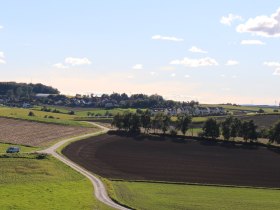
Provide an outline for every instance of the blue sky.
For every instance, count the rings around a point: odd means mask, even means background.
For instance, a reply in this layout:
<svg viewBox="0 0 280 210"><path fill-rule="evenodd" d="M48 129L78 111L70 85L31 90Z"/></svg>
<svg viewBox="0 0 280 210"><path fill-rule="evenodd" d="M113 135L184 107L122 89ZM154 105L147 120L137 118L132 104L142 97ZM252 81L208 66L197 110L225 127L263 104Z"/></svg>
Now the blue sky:
<svg viewBox="0 0 280 210"><path fill-rule="evenodd" d="M273 104L280 101L279 87L280 75L280 59L279 55L280 43L280 2L274 1L253 0L249 1L226 1L146 0L122 0L116 1L110 0L85 0L77 1L72 0L26 1L15 0L5 1L0 0L0 61L1 81L40 82L57 87L64 93L68 94L81 93L110 93L114 92L143 93L149 94L158 93L170 99L183 100L198 100L204 103L238 103Z"/></svg>

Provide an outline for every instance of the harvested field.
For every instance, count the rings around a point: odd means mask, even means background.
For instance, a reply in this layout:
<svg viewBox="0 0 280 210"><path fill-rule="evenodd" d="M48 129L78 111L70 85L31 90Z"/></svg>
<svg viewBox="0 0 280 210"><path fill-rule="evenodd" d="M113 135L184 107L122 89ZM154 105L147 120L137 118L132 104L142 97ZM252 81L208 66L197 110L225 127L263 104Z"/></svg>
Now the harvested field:
<svg viewBox="0 0 280 210"><path fill-rule="evenodd" d="M273 151L261 146L243 145L236 145L232 143L219 143L211 141L187 140L181 140L176 138L166 137L163 139L160 137L147 137L137 138L105 134L97 137L92 137L88 139L75 142L63 149L62 153L72 160L89 170L104 177L114 179L137 180L148 180L195 183L231 185L265 187L275 187L280 188L280 184L279 180L280 174L280 154L279 150Z"/></svg>
<svg viewBox="0 0 280 210"><path fill-rule="evenodd" d="M67 126L34 122L19 120L4 118L0 118L0 142L33 146L40 146L45 145L53 141L58 139L65 138L78 135L84 133L93 132L94 128L89 128L73 126Z"/></svg>
<svg viewBox="0 0 280 210"><path fill-rule="evenodd" d="M247 116L245 116L240 117L240 119L246 121L253 120L258 127L260 129L269 128L273 126L275 124L280 121L280 114L267 114L263 115Z"/></svg>

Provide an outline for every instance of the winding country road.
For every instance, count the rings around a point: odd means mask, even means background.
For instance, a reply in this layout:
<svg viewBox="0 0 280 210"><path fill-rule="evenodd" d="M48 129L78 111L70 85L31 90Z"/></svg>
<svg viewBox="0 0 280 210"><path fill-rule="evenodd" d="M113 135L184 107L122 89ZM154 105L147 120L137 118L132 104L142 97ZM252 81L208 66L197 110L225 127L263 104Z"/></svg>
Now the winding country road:
<svg viewBox="0 0 280 210"><path fill-rule="evenodd" d="M107 205L116 209L123 210L128 210L128 208L126 208L118 204L111 200L107 193L105 186L99 178L83 168L78 165L65 157L57 153L56 150L63 145L67 143L78 139L79 138L86 138L94 135L98 135L104 133L106 133L109 129L103 126L90 122L92 124L102 129L102 130L97 132L83 135L76 137L63 140L42 151L38 151L41 153L44 153L52 155L56 158L72 168L87 177L92 183L94 187L94 190L96 198L100 201Z"/></svg>

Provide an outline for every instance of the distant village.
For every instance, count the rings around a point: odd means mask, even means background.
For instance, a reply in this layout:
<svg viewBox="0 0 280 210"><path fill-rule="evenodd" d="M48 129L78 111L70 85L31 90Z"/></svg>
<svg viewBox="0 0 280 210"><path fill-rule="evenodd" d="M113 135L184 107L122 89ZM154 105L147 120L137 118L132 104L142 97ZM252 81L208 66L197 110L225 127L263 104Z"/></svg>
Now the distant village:
<svg viewBox="0 0 280 210"><path fill-rule="evenodd" d="M67 97L63 95L55 94L49 94L37 93L33 98L29 100L21 99L17 101L8 97L0 98L0 104L8 106L12 106L26 108L31 108L35 105L52 105L56 106L79 107L84 107L103 108L107 109L120 108L149 108L152 114L155 114L159 112L173 116L180 114L185 114L193 116L215 116L226 115L227 113L223 107L211 107L199 106L199 102L187 102L179 103L171 101L162 104L165 106L159 106L159 104L156 104L157 107L141 107L140 99L137 99L140 106L137 106L131 99L127 98L120 100L113 99L109 95L95 96L83 96L78 94L74 97Z"/></svg>
<svg viewBox="0 0 280 210"><path fill-rule="evenodd" d="M178 108L159 108L151 109L152 114L155 114L159 112L164 112L162 113L174 116L180 114L186 114L192 116L216 116L227 115L227 114L226 110L222 107L211 107L193 106L195 107L188 106L184 106L186 107Z"/></svg>
<svg viewBox="0 0 280 210"><path fill-rule="evenodd" d="M75 108L75 107L88 108L99 108L103 109L124 108L145 109L149 109L153 115L154 114L161 112L172 116L184 113L193 116L212 116L225 115L228 113L221 107L208 107L200 105L198 101L193 101L182 102L171 100L167 100L157 94L150 95L142 94L133 94L129 96L125 93L101 94L103 95L93 94L84 95L78 94L71 96L63 95L55 88L38 83L39 84L32 84L9 82L0 82L0 105L14 107L31 108L38 105L43 106L59 106Z"/></svg>

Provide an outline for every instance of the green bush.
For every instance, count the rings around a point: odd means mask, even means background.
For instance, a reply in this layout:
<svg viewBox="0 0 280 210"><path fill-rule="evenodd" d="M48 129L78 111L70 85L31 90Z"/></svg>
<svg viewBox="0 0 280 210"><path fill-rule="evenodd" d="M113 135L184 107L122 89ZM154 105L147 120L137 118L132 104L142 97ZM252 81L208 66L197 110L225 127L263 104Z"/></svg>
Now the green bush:
<svg viewBox="0 0 280 210"><path fill-rule="evenodd" d="M37 154L36 157L36 159L42 160L43 159L47 159L48 157L48 155L46 154Z"/></svg>
<svg viewBox="0 0 280 210"><path fill-rule="evenodd" d="M35 115L31 110L28 114L28 116L35 116Z"/></svg>

